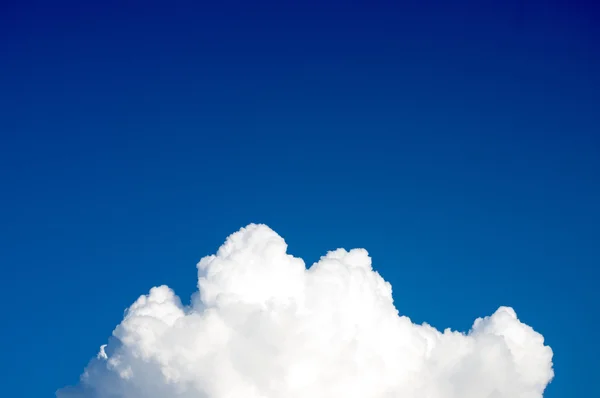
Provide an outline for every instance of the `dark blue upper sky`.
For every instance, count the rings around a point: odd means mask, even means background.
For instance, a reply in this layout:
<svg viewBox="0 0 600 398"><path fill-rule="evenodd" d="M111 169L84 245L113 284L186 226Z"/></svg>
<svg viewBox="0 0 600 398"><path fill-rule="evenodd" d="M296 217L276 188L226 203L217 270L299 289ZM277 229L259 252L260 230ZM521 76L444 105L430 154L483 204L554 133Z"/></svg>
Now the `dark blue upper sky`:
<svg viewBox="0 0 600 398"><path fill-rule="evenodd" d="M466 330L477 316L489 315L500 305L514 306L521 319L542 333L555 352L556 378L547 391L547 398L598 396L598 288L600 256L600 12L582 2L475 1L468 3L419 1L398 3L256 2L43 2L9 1L0 5L0 248L3 354L3 397L51 396L60 386L73 383L121 318L124 308L155 284L169 284L186 301L196 284L195 262L214 251L226 236L249 222L265 222L287 239L291 253L311 262L332 248L366 247L372 255L376 269L393 285L397 307L415 321Z"/></svg>

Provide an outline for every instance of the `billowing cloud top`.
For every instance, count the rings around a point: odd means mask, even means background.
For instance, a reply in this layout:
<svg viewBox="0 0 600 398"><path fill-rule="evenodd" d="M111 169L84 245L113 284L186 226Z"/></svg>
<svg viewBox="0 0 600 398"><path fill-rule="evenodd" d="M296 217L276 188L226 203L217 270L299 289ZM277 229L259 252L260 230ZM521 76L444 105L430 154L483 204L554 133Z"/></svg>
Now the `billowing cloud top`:
<svg viewBox="0 0 600 398"><path fill-rule="evenodd" d="M502 307L489 317L476 319L468 334L447 330L441 332L426 324L417 325L398 313L393 303L391 286L373 269L367 252L362 249L331 251L307 270L303 261L288 254L286 242L268 226L252 224L231 235L214 256L204 257L198 264L198 292L189 307L184 307L173 291L166 286L155 287L129 307L122 322L83 373L79 385L58 390L57 397L100 398L498 398L540 398L553 376L551 348L545 345L543 336L521 322L512 308Z"/></svg>

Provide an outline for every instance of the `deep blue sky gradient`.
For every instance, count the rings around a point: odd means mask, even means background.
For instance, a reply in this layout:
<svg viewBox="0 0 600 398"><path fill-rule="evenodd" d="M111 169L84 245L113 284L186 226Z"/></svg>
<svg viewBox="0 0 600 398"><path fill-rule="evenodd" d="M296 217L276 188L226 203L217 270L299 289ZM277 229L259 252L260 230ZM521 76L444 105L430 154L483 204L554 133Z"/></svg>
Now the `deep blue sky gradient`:
<svg viewBox="0 0 600 398"><path fill-rule="evenodd" d="M500 304L514 306L521 319L542 333L554 350L556 378L547 391L546 398L600 396L598 356L600 235L600 12L584 2L473 1L469 3L420 1L388 3L256 2L45 2L9 1L0 5L0 249L2 320L2 397L50 397L57 388L74 382L120 320L124 309L153 285L168 284L187 301L196 284L195 262L216 250L228 234L250 222L266 222L288 240L290 252L312 263L329 249L364 247L372 254L376 269L393 285L397 308L415 321L467 331L475 317L491 314Z"/></svg>

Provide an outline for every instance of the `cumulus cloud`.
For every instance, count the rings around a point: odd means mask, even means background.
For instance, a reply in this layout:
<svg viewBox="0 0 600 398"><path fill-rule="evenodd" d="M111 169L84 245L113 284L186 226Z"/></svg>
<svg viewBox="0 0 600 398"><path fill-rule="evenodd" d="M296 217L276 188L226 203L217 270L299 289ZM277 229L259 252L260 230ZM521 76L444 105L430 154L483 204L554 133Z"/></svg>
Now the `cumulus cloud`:
<svg viewBox="0 0 600 398"><path fill-rule="evenodd" d="M108 341L86 368L78 385L57 391L57 398L415 398L540 398L553 376L552 350L544 344L544 337L519 320L513 308L501 307L491 316L477 319L468 333L446 330L442 332L426 324L419 325L399 314L393 303L391 285L373 270L370 257L364 249L331 251L307 270L303 261L288 254L286 242L268 226L252 224L231 235L215 254L204 258L198 264L198 291L189 306L184 306L168 286L155 287L131 305Z"/></svg>

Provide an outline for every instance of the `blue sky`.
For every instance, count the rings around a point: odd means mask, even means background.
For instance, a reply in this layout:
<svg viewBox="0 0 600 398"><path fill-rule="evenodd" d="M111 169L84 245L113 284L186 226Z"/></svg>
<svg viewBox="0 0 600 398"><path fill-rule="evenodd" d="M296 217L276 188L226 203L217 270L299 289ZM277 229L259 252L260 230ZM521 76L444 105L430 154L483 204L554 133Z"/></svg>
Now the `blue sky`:
<svg viewBox="0 0 600 398"><path fill-rule="evenodd" d="M154 285L169 284L185 301L195 288L195 263L203 256L214 252L226 236L249 222L265 222L287 239L290 252L311 262L335 247L365 247L373 256L375 268L392 283L398 309L415 321L466 330L476 317L490 314L500 305L514 306L521 319L542 333L553 349L556 375L545 397L598 396L598 294L600 225L600 65L598 9L579 3L555 2L537 5L512 2L441 2L332 4L300 2L242 4L98 2L8 3L0 7L0 179L0 261L2 279L4 396L40 397L74 381L119 321L126 306Z"/></svg>

